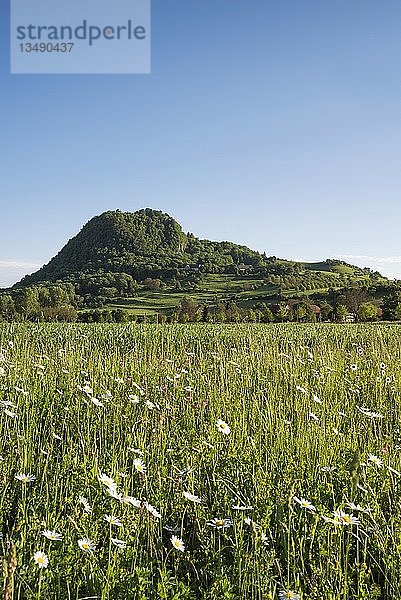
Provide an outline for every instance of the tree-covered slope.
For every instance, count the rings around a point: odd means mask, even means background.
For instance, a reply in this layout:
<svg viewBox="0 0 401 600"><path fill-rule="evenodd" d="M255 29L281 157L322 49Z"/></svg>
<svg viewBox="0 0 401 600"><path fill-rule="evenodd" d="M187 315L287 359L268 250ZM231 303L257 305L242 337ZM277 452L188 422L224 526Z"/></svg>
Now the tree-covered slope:
<svg viewBox="0 0 401 600"><path fill-rule="evenodd" d="M198 239L192 234L185 234L179 224L169 215L150 209L144 209L133 213L117 211L109 211L91 219L75 237L71 239L49 263L33 274L26 277L18 285L26 286L45 281L68 280L73 281L81 278L82 274L95 274L111 272L119 272L126 273L138 279L154 276L163 277L163 272L168 278L173 275L172 270L189 267L198 268L204 272L211 272L246 262L247 265L262 266L266 259L259 253L248 248L227 242L214 242Z"/></svg>

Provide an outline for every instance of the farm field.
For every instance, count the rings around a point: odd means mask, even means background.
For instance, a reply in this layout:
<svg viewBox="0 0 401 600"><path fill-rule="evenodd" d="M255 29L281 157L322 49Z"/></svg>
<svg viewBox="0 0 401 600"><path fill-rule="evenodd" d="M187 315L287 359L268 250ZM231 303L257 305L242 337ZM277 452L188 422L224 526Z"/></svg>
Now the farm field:
<svg viewBox="0 0 401 600"><path fill-rule="evenodd" d="M401 390L401 328L396 325L119 325L1 324L0 333L0 545L4 570L3 597L9 600L164 600L322 600L401 599L401 441L400 418Z"/></svg>

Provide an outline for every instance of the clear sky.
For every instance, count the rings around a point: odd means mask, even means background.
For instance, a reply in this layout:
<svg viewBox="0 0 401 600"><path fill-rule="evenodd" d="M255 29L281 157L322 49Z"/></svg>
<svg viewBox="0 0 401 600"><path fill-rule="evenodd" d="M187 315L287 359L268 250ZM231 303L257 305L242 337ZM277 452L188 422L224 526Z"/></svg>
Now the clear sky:
<svg viewBox="0 0 401 600"><path fill-rule="evenodd" d="M335 0L152 0L152 75L9 75L9 0L1 0L0 17L0 285L9 284L50 259L89 218L108 209L135 210L146 206L168 212L182 224L184 230L209 239L235 241L275 256L313 260L336 256L401 278L401 161L401 4L399 0Z"/></svg>

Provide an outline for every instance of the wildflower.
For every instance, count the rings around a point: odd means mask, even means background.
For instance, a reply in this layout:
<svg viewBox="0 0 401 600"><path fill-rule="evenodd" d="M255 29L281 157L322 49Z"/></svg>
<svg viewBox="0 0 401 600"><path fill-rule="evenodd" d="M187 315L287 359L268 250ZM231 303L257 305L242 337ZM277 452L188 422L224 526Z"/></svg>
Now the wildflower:
<svg viewBox="0 0 401 600"><path fill-rule="evenodd" d="M36 551L33 558L36 564L40 569L47 568L49 563L49 560L47 555L41 551Z"/></svg>
<svg viewBox="0 0 401 600"><path fill-rule="evenodd" d="M162 518L162 515L150 504L146 502L144 502L144 506L153 517L160 519Z"/></svg>
<svg viewBox="0 0 401 600"><path fill-rule="evenodd" d="M358 368L359 367L355 364L352 364L351 363L350 368L352 371L356 371Z"/></svg>
<svg viewBox="0 0 401 600"><path fill-rule="evenodd" d="M298 385L296 385L296 390L304 394L306 394L306 389Z"/></svg>
<svg viewBox="0 0 401 600"><path fill-rule="evenodd" d="M112 544L116 546L118 548L122 549L126 548L127 544L127 542L119 539L117 538L111 538L111 540Z"/></svg>
<svg viewBox="0 0 401 600"><path fill-rule="evenodd" d="M133 404L139 404L140 400L138 395L130 394L128 397L129 401Z"/></svg>
<svg viewBox="0 0 401 600"><path fill-rule="evenodd" d="M16 405L12 402L8 400L4 400L6 401L0 401L0 405L7 407L16 408Z"/></svg>
<svg viewBox="0 0 401 600"><path fill-rule="evenodd" d="M183 539L178 538L177 536L173 535L170 540L172 544L175 549L180 551L183 552L185 551L185 546L182 540Z"/></svg>
<svg viewBox="0 0 401 600"><path fill-rule="evenodd" d="M176 525L166 525L162 528L165 530L169 532L170 533L178 533L180 530L180 526Z"/></svg>
<svg viewBox="0 0 401 600"><path fill-rule="evenodd" d="M217 529L224 529L229 527L233 524L231 520L227 518L223 519L214 517L211 521L207 523L208 525Z"/></svg>
<svg viewBox="0 0 401 600"><path fill-rule="evenodd" d="M371 410L367 408L357 406L357 410L358 410L364 415L372 419L380 419L384 418L382 414Z"/></svg>
<svg viewBox="0 0 401 600"><path fill-rule="evenodd" d="M93 541L88 538L78 539L78 544L81 550L88 553L93 553L96 549L96 545Z"/></svg>
<svg viewBox="0 0 401 600"><path fill-rule="evenodd" d="M29 474L22 473L15 476L15 480L16 479L24 483L30 483L35 481L36 479L36 477L32 474L29 473Z"/></svg>
<svg viewBox="0 0 401 600"><path fill-rule="evenodd" d="M244 520L245 524L253 528L253 529L257 529L261 526L260 525L248 517L247 516Z"/></svg>
<svg viewBox="0 0 401 600"><path fill-rule="evenodd" d="M18 415L15 413L7 409L4 409L4 414L5 414L10 417L12 418L16 418Z"/></svg>
<svg viewBox="0 0 401 600"><path fill-rule="evenodd" d="M259 535L261 535L261 540L263 545L266 546L268 545L269 541L268 542L268 537L266 533L263 532Z"/></svg>
<svg viewBox="0 0 401 600"><path fill-rule="evenodd" d="M219 431L225 435L229 435L231 430L227 423L220 419L218 419L216 423L216 425Z"/></svg>
<svg viewBox="0 0 401 600"><path fill-rule="evenodd" d="M91 396L93 397L90 398L93 404L98 407L104 407L104 405L100 400L95 397Z"/></svg>
<svg viewBox="0 0 401 600"><path fill-rule="evenodd" d="M316 512L316 509L314 505L310 502L304 498L299 498L295 496L293 498L295 502L296 502L303 508L312 512Z"/></svg>
<svg viewBox="0 0 401 600"><path fill-rule="evenodd" d="M144 389L134 382L132 384L135 388L139 390L140 394L143 396L145 393Z"/></svg>
<svg viewBox="0 0 401 600"><path fill-rule="evenodd" d="M116 516L112 515L105 515L105 520L111 525L117 526L118 527L122 527L122 522Z"/></svg>
<svg viewBox="0 0 401 600"><path fill-rule="evenodd" d="M62 534L49 530L44 530L43 532L42 530L42 535L48 539L52 541L61 541L63 536L62 535Z"/></svg>
<svg viewBox="0 0 401 600"><path fill-rule="evenodd" d="M379 468L381 468L383 463L383 461L378 457L372 454L368 454L368 460L373 463L373 464Z"/></svg>
<svg viewBox="0 0 401 600"><path fill-rule="evenodd" d="M338 519L339 523L340 523L345 526L354 525L358 525L359 523L359 519L350 514L346 513L341 510L334 511L334 514L335 519Z"/></svg>
<svg viewBox="0 0 401 600"><path fill-rule="evenodd" d="M322 519L323 519L325 523L328 523L336 525L341 525L341 521L340 521L339 517L336 516L333 518L328 517L324 515L322 515Z"/></svg>
<svg viewBox="0 0 401 600"><path fill-rule="evenodd" d="M92 511L92 508L89 503L87 499L83 496L79 496L78 501L83 505L85 512L89 513L89 515Z"/></svg>
<svg viewBox="0 0 401 600"><path fill-rule="evenodd" d="M138 456L143 456L143 452L139 449L131 447L128 447L128 451L129 451L133 453L140 455Z"/></svg>
<svg viewBox="0 0 401 600"><path fill-rule="evenodd" d="M156 408L160 408L157 405L149 400L146 400L146 405L149 410L152 410Z"/></svg>
<svg viewBox="0 0 401 600"><path fill-rule="evenodd" d="M117 487L117 485L114 479L103 473L99 476L99 480L102 484L111 489L116 489Z"/></svg>
<svg viewBox="0 0 401 600"><path fill-rule="evenodd" d="M279 600L300 600L300 595L293 591L289 590L287 591L280 591L279 594Z"/></svg>
<svg viewBox="0 0 401 600"><path fill-rule="evenodd" d="M201 499L197 496L188 492L185 491L184 490L183 495L186 499L195 503L201 503Z"/></svg>
<svg viewBox="0 0 401 600"><path fill-rule="evenodd" d="M146 469L145 463L139 458L136 458L133 462L135 469L140 473L145 475Z"/></svg>
<svg viewBox="0 0 401 600"><path fill-rule="evenodd" d="M360 506L359 504L355 504L352 502L347 502L346 506L352 511L364 513L366 514L370 512L370 509L368 508L365 509Z"/></svg>
<svg viewBox="0 0 401 600"><path fill-rule="evenodd" d="M123 499L123 498L122 494L117 491L117 488L106 488L106 493L111 497L121 502Z"/></svg>
<svg viewBox="0 0 401 600"><path fill-rule="evenodd" d="M126 504L129 504L137 508L140 508L142 504L141 501L131 496L126 496L122 497L122 502Z"/></svg>

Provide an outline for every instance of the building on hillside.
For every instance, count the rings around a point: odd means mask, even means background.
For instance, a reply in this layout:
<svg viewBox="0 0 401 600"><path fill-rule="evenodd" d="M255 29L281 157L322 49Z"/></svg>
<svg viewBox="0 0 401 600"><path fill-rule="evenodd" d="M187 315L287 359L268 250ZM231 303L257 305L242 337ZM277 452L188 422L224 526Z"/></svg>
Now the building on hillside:
<svg viewBox="0 0 401 600"><path fill-rule="evenodd" d="M321 310L319 306L312 304L310 307L312 311L316 318L316 320L320 320L321 316Z"/></svg>
<svg viewBox="0 0 401 600"><path fill-rule="evenodd" d="M239 273L247 273L253 271L253 266L251 265L247 265L243 263L242 263L237 266Z"/></svg>
<svg viewBox="0 0 401 600"><path fill-rule="evenodd" d="M200 265L190 265L186 264L188 265L182 265L181 264L180 269L187 273L199 273L200 271Z"/></svg>

